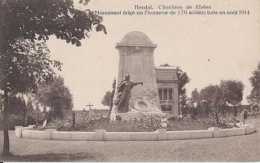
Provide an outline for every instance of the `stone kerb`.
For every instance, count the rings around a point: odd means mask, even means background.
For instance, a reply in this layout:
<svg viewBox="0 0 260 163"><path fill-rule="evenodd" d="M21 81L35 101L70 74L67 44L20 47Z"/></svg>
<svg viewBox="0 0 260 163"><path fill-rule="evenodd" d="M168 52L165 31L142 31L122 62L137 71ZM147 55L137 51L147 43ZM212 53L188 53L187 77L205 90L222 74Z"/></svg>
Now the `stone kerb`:
<svg viewBox="0 0 260 163"><path fill-rule="evenodd" d="M246 135L251 134L257 131L256 130L256 129L254 125L245 125L245 133Z"/></svg>
<svg viewBox="0 0 260 163"><path fill-rule="evenodd" d="M214 128L213 133L213 137L217 138L220 137L236 136L244 135L246 134L245 129L245 127L240 127L242 128L236 128L224 129L220 129Z"/></svg>
<svg viewBox="0 0 260 163"><path fill-rule="evenodd" d="M133 141L154 141L158 140L158 136L156 135L159 135L155 132L130 132L130 140Z"/></svg>
<svg viewBox="0 0 260 163"><path fill-rule="evenodd" d="M173 140L190 139L195 139L208 138L212 138L213 136L213 132L209 130L193 130L187 131L187 130L185 131L168 131L167 134L167 139L169 140Z"/></svg>
<svg viewBox="0 0 260 163"><path fill-rule="evenodd" d="M25 138L40 139L50 139L51 137L51 132L47 131L30 130L25 129L25 131L23 128L22 133L22 137Z"/></svg>
<svg viewBox="0 0 260 163"><path fill-rule="evenodd" d="M154 141L158 140L158 136L157 132L105 132L104 139L106 141Z"/></svg>
<svg viewBox="0 0 260 163"><path fill-rule="evenodd" d="M47 130L34 130L19 126L15 126L15 133L16 137L21 138L43 139L54 140L75 140L98 141L151 141L172 140L195 139L225 137L242 135L251 134L257 131L254 125L246 125L240 128L221 129L215 128L210 128L207 130L197 130L175 131L166 131L166 129L160 129L156 131L152 132L107 132L104 130L97 130L94 132L65 131Z"/></svg>
<svg viewBox="0 0 260 163"><path fill-rule="evenodd" d="M106 141L126 141L130 140L130 134L127 132L120 132L120 134L117 133L119 132L105 132L104 139Z"/></svg>
<svg viewBox="0 0 260 163"><path fill-rule="evenodd" d="M71 133L73 132L66 131L68 132L62 131L54 131L49 133L51 133L50 139L57 140L71 140L72 138L72 134Z"/></svg>
<svg viewBox="0 0 260 163"><path fill-rule="evenodd" d="M72 132L71 135L71 140L80 140L93 141L97 140L96 137L96 132L88 132L86 135L86 132Z"/></svg>

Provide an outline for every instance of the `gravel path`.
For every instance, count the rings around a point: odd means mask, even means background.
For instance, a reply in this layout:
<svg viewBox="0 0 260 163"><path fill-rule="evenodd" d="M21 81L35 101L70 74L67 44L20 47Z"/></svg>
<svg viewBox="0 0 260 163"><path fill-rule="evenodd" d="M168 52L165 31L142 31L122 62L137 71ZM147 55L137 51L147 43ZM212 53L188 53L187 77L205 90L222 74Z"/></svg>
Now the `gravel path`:
<svg viewBox="0 0 260 163"><path fill-rule="evenodd" d="M11 148L11 152L16 155L22 155L23 157L30 156L34 156L31 161L36 161L37 157L34 155L39 155L54 154L61 155L65 153L69 153L78 156L79 161L157 161L260 161L260 136L259 132L251 135L222 138L208 139L187 140L167 141L163 141L123 142L98 142L76 141L58 141L38 140L20 139L15 137L13 132L11 130L10 134ZM256 120L250 120L257 125L258 131L260 130L260 117ZM0 144L2 149L2 141L3 143L2 133L0 133ZM70 156L69 156L64 161L76 160Z"/></svg>

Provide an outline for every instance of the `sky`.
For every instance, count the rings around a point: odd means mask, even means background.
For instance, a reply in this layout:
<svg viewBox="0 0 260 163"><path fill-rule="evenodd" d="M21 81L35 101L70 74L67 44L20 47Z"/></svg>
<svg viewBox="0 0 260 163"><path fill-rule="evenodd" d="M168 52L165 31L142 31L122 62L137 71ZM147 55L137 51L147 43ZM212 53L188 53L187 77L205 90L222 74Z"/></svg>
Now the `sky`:
<svg viewBox="0 0 260 163"><path fill-rule="evenodd" d="M47 43L53 57L59 60L63 63L63 69L60 73L63 77L65 81L65 85L69 88L73 96L75 110L79 110L88 104L94 104L98 109L103 108L101 101L106 91L111 90L113 79L117 78L118 61L119 57L115 46L128 32L135 31L140 31L145 33L157 46L154 53L155 66L167 63L174 66L179 66L187 73L190 78L190 82L186 85L188 96L194 88L201 89L210 84L218 84L222 80L240 80L245 84L244 98L250 93L251 88L249 78L260 60L260 4L259 0L210 0L206 1L198 0L151 0L147 1L143 0L92 0L87 6L77 5L79 9L87 9L108 11L115 10L132 10L135 4L141 5L150 4L156 7L158 4L169 5L193 5L200 4L210 5L217 10L226 9L231 10L242 9L246 9L250 10L250 15L233 16L229 15L223 16L205 16L201 15L171 16L125 16L107 15L103 16L104 21L103 24L107 27L108 34L92 32L89 39L82 41L82 47L76 47L62 41L53 38ZM245 98L242 103L247 103Z"/></svg>

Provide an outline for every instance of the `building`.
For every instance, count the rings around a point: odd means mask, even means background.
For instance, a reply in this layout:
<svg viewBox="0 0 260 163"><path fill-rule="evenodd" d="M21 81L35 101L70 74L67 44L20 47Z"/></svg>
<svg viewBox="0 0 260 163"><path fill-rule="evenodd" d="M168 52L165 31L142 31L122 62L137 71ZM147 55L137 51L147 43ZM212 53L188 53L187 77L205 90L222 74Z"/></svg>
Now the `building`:
<svg viewBox="0 0 260 163"><path fill-rule="evenodd" d="M159 97L161 109L162 111L171 115L178 115L179 110L178 105L178 87L177 70L176 68L168 65L164 65L166 66L160 66L155 68L156 74L157 84Z"/></svg>

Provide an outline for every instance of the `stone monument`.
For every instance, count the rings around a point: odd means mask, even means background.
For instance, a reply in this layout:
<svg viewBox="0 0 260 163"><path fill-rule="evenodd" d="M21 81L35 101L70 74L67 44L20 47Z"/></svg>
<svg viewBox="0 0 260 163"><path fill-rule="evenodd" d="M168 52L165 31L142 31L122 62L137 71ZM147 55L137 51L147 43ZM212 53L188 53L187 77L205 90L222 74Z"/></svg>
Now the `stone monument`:
<svg viewBox="0 0 260 163"><path fill-rule="evenodd" d="M154 52L156 45L150 40L148 36L141 32L137 31L133 31L125 35L121 41L117 43L116 47L119 52L119 62L118 79L118 83L124 81L127 76L131 76L130 77L131 82L137 83L142 82L142 85L135 85L131 90L131 96L129 100L129 113L126 115L128 116L132 113L151 114L155 113L156 114L162 114L160 109L158 91L156 80L156 74L154 66ZM125 113L118 113L119 108L114 107L112 110L113 113L112 118L119 114L123 117Z"/></svg>

